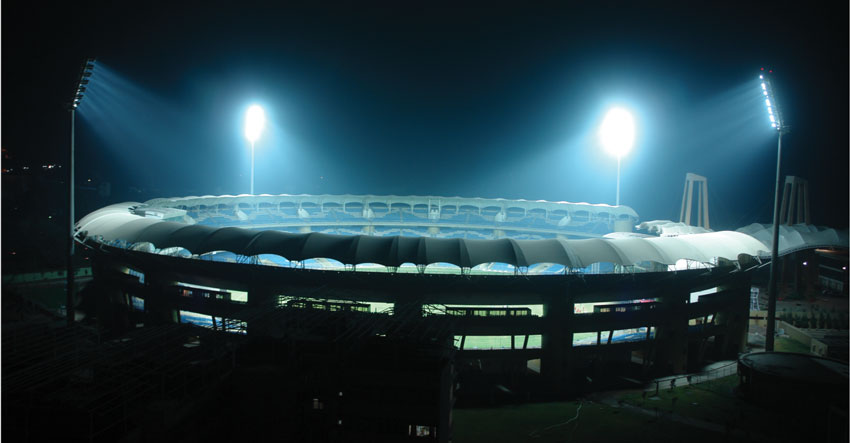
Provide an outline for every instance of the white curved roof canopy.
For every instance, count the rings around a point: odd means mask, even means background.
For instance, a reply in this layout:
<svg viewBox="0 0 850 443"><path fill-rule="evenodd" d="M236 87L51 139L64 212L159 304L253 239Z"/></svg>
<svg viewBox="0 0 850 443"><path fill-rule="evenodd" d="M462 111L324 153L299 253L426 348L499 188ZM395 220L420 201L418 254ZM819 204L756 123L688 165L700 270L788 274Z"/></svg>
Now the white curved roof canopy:
<svg viewBox="0 0 850 443"><path fill-rule="evenodd" d="M798 225L779 225L779 246L778 251L779 255L783 255L800 250L816 248L848 248L848 232L825 227L818 227L814 225L796 224ZM768 255L773 243L773 224L752 224L736 230L757 239L767 247Z"/></svg>
<svg viewBox="0 0 850 443"><path fill-rule="evenodd" d="M135 215L131 212L140 203L122 203L103 208L84 217L77 225L77 232L90 238L107 243L121 241L127 244L150 243L159 249L182 247L194 254L202 254L215 251L227 251L246 256L273 254L297 261L315 258L331 258L346 264L376 263L388 266L399 266L404 263L427 264L445 262L464 267L472 267L484 263L501 262L523 267L541 263L555 263L574 268L582 268L598 262L607 262L628 266L643 262L653 262L670 265L684 259L708 263L719 257L735 261L741 253L755 257L770 252L762 242L745 233L726 231L668 237L625 238L522 240L509 239L485 240L389 236L345 236L317 233L296 234L271 230L254 230L232 227L221 228L164 221Z"/></svg>

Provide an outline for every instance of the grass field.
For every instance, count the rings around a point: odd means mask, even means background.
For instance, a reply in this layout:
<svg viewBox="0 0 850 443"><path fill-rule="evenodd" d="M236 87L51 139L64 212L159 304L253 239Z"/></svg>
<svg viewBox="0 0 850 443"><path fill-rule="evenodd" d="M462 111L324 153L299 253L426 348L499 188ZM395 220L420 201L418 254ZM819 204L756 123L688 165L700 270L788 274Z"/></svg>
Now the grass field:
<svg viewBox="0 0 850 443"><path fill-rule="evenodd" d="M806 435L806 426L789 413L765 410L738 397L734 391L738 383L738 377L734 375L704 383L661 390L657 396L651 391L644 396L642 390L614 393L603 393L594 398L607 398L606 401L578 401L532 404L480 409L454 409L454 443L483 442L587 442L611 443L632 442L741 442L768 441L772 442L797 441L801 434Z"/></svg>
<svg viewBox="0 0 850 443"><path fill-rule="evenodd" d="M671 389L661 389L656 397L654 392L649 392L645 399L642 393L627 394L620 397L623 402L642 408L654 409L687 417L694 418L722 425L729 421L735 421L743 407L748 415L758 414L759 409L747 405L736 397L734 390L739 384L737 374L702 383L683 386Z"/></svg>
<svg viewBox="0 0 850 443"><path fill-rule="evenodd" d="M810 354L810 349L803 344L797 341L787 337L776 337L774 343L774 350L781 352L792 352L797 353Z"/></svg>
<svg viewBox="0 0 850 443"><path fill-rule="evenodd" d="M483 409L457 409L453 411L454 431L452 441L456 443L481 442L579 442L687 442L691 443L723 441L720 434L704 431L696 433L691 426L600 403L573 401L522 405ZM578 414L578 418L571 421Z"/></svg>

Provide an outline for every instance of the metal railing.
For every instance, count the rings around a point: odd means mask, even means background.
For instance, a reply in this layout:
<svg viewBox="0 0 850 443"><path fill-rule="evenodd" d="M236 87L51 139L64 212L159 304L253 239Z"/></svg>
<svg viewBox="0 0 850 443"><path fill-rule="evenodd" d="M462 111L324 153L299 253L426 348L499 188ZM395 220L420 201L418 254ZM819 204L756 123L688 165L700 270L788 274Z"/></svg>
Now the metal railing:
<svg viewBox="0 0 850 443"><path fill-rule="evenodd" d="M732 361L722 362L711 368L695 373L663 377L655 379L650 382L646 385L644 390L658 392L664 389L672 389L676 387L701 384L729 376L737 374L737 361L731 360Z"/></svg>

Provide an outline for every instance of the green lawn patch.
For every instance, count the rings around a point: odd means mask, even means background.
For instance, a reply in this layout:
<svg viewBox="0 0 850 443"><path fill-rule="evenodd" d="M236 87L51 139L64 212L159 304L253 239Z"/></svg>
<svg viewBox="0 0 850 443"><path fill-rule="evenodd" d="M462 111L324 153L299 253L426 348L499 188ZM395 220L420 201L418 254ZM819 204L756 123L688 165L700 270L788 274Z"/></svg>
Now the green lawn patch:
<svg viewBox="0 0 850 443"><path fill-rule="evenodd" d="M776 337L774 343L774 350L781 352L789 352L806 354L810 354L810 349L803 344L799 342L788 337Z"/></svg>
<svg viewBox="0 0 850 443"><path fill-rule="evenodd" d="M478 442L561 442L565 441L588 442L696 442L716 442L723 436L702 430L697 431L691 426L620 408L598 403L574 401L532 404L481 409L455 409L453 413L454 443ZM580 404L579 418L571 421L576 415Z"/></svg>

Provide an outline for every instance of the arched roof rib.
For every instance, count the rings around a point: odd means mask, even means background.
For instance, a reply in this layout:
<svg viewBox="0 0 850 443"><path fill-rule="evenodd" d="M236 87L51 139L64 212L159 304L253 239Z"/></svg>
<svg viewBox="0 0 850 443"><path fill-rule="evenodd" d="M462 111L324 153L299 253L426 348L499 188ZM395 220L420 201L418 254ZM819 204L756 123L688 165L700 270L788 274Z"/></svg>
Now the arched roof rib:
<svg viewBox="0 0 850 443"><path fill-rule="evenodd" d="M197 255L215 251L226 251L245 256L273 254L292 260L328 258L347 264L376 263L388 266L398 266L407 262L424 265L442 262L470 268L483 263L500 262L524 268L538 263L555 263L574 268L582 268L598 262L608 262L628 266L648 261L671 265L682 259L709 262L718 257L736 261L739 254L758 256L770 250L754 237L738 232L723 231L674 237L614 238L575 240L556 239L542 240L518 240L514 239L478 240L452 238L347 236L318 233L299 234L276 231L263 231L232 227L219 228L164 221L130 214L135 203L107 207L88 215L78 223L78 230L91 238L108 242L119 240L129 244L150 243L159 249L181 247Z"/></svg>

